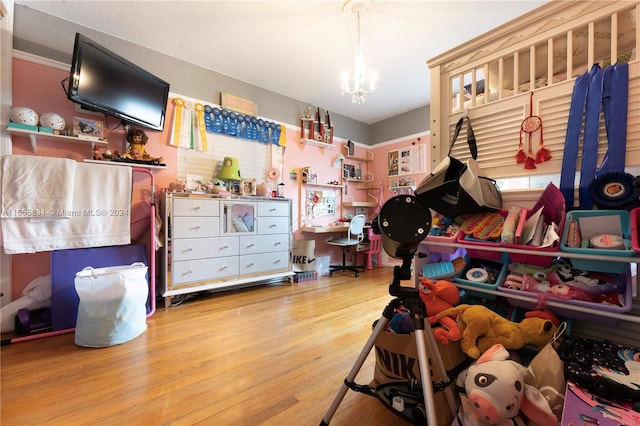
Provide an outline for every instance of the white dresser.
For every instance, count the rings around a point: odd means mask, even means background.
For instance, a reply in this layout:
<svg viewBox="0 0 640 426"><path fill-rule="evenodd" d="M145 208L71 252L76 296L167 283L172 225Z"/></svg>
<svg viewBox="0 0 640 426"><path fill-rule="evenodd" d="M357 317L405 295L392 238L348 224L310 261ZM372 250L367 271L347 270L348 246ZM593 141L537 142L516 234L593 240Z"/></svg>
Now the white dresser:
<svg viewBox="0 0 640 426"><path fill-rule="evenodd" d="M162 219L165 244L158 252L158 276L156 280L158 293L165 297L165 307L169 307L172 296L207 290L222 290L236 287L254 285L270 281L287 279L293 275L290 254L292 235L291 200L282 198L236 197L181 193L165 193L160 197L158 209Z"/></svg>

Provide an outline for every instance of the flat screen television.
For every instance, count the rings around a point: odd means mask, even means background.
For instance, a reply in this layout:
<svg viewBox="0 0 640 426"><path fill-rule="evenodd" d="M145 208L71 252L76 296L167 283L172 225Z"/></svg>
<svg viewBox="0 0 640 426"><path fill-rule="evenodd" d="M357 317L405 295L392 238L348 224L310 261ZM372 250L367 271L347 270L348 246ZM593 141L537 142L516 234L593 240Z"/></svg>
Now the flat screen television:
<svg viewBox="0 0 640 426"><path fill-rule="evenodd" d="M68 99L90 110L102 112L127 122L147 127L156 130L163 130L170 84L79 33L76 33L71 69L67 94Z"/></svg>

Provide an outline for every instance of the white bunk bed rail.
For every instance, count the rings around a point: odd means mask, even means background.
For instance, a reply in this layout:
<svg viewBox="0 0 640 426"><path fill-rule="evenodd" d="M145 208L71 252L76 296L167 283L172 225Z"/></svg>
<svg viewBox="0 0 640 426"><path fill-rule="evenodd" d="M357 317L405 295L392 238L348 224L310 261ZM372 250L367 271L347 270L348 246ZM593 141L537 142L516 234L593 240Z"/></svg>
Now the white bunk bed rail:
<svg viewBox="0 0 640 426"><path fill-rule="evenodd" d="M527 14L427 61L430 74L431 94L430 114L431 134L430 171L447 155L455 124L462 115L468 115L473 126L478 145L478 163L486 175L497 180L502 190L504 209L514 205L531 208L549 181L559 185L569 112L575 79L597 63L603 68L617 62L627 62L629 66L629 97L627 121L626 171L640 176L640 27L638 23L640 1L568 1L554 0ZM536 170L528 170L515 162L519 146L521 124L530 114L540 116L543 123L544 146L551 151L552 159L537 165ZM634 295L630 318L615 327L600 325L596 319L588 323L579 321L572 330L585 336L638 344L640 337L637 322L640 317L640 297ZM601 115L598 164L602 162L607 146L606 132ZM469 157L468 149L464 143L457 143L452 152L453 156L463 160ZM533 136L534 152L538 147L538 137ZM529 107L530 95L534 92L532 112ZM580 154L577 161L578 171L581 160Z"/></svg>
<svg viewBox="0 0 640 426"><path fill-rule="evenodd" d="M597 62L603 67L618 62L629 62L629 101L627 151L626 161L629 168L640 167L640 64L638 53L640 30L637 24L639 5L638 1L552 1L529 13L428 61L430 71L432 101L430 106L431 126L431 168L435 167L448 152L450 140L456 122L462 114L469 114L477 138L479 166L492 178L524 178L522 187L544 187L548 181L528 180L531 175L560 175L571 96L575 79ZM545 147L551 150L552 158L532 171L515 162L522 122L530 113L542 117ZM598 165L606 150L606 135L603 120L601 123ZM453 151L454 157L463 159L469 155L465 144L457 144ZM533 111L529 111L529 95L533 90ZM533 139L536 150L538 141L537 134Z"/></svg>

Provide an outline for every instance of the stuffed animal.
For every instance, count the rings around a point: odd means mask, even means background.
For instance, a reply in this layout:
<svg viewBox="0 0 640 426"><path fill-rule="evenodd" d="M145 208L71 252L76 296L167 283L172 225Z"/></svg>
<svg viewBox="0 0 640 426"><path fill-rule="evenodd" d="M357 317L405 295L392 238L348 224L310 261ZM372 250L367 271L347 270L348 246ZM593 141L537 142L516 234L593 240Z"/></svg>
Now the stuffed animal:
<svg viewBox="0 0 640 426"><path fill-rule="evenodd" d="M519 349L530 343L540 348L550 341L559 325L559 320L549 311L531 311L525 314L525 319L518 323L510 321L482 305L460 305L453 308L444 310L435 316L439 319L446 316L458 315L457 324L462 334L461 339L461 348L463 352L472 358L476 359L485 351L495 344L501 344L507 349Z"/></svg>
<svg viewBox="0 0 640 426"><path fill-rule="evenodd" d="M433 281L423 276L420 282L420 297L425 304L429 321L432 325L438 322L444 326L433 329L434 336L441 344L446 344L450 341L459 341L461 336L460 330L455 321L455 317L445 316L439 318L435 315L460 303L460 298L458 288L450 282L445 280L440 280L434 283Z"/></svg>
<svg viewBox="0 0 640 426"><path fill-rule="evenodd" d="M457 379L458 386L464 385L465 394L461 395L462 407L462 418L471 418L482 424L514 424L514 422L502 422L510 419L515 420L517 424L524 424L519 417L520 411L532 422L542 426L549 426L556 425L558 421L545 398L535 387L525 384L525 376L526 368L515 361L508 359L509 353L502 345L496 344L491 347L480 356L477 361L461 373Z"/></svg>

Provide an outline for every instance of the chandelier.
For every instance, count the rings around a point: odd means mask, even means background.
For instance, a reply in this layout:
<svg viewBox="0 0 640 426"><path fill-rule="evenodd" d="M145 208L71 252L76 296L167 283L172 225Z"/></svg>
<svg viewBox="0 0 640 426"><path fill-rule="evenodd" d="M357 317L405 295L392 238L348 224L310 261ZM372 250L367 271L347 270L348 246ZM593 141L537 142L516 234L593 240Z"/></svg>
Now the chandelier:
<svg viewBox="0 0 640 426"><path fill-rule="evenodd" d="M373 4L372 0L367 1L357 0L346 0L343 6L343 10L348 7L356 15L357 23L357 30L356 49L354 63L353 77L351 82L348 72L343 72L342 77L341 91L342 95L349 94L352 96L352 103L361 104L366 101L366 95L376 90L377 86L377 75L374 71L370 71L367 77L366 69L360 45L360 16L362 11Z"/></svg>

